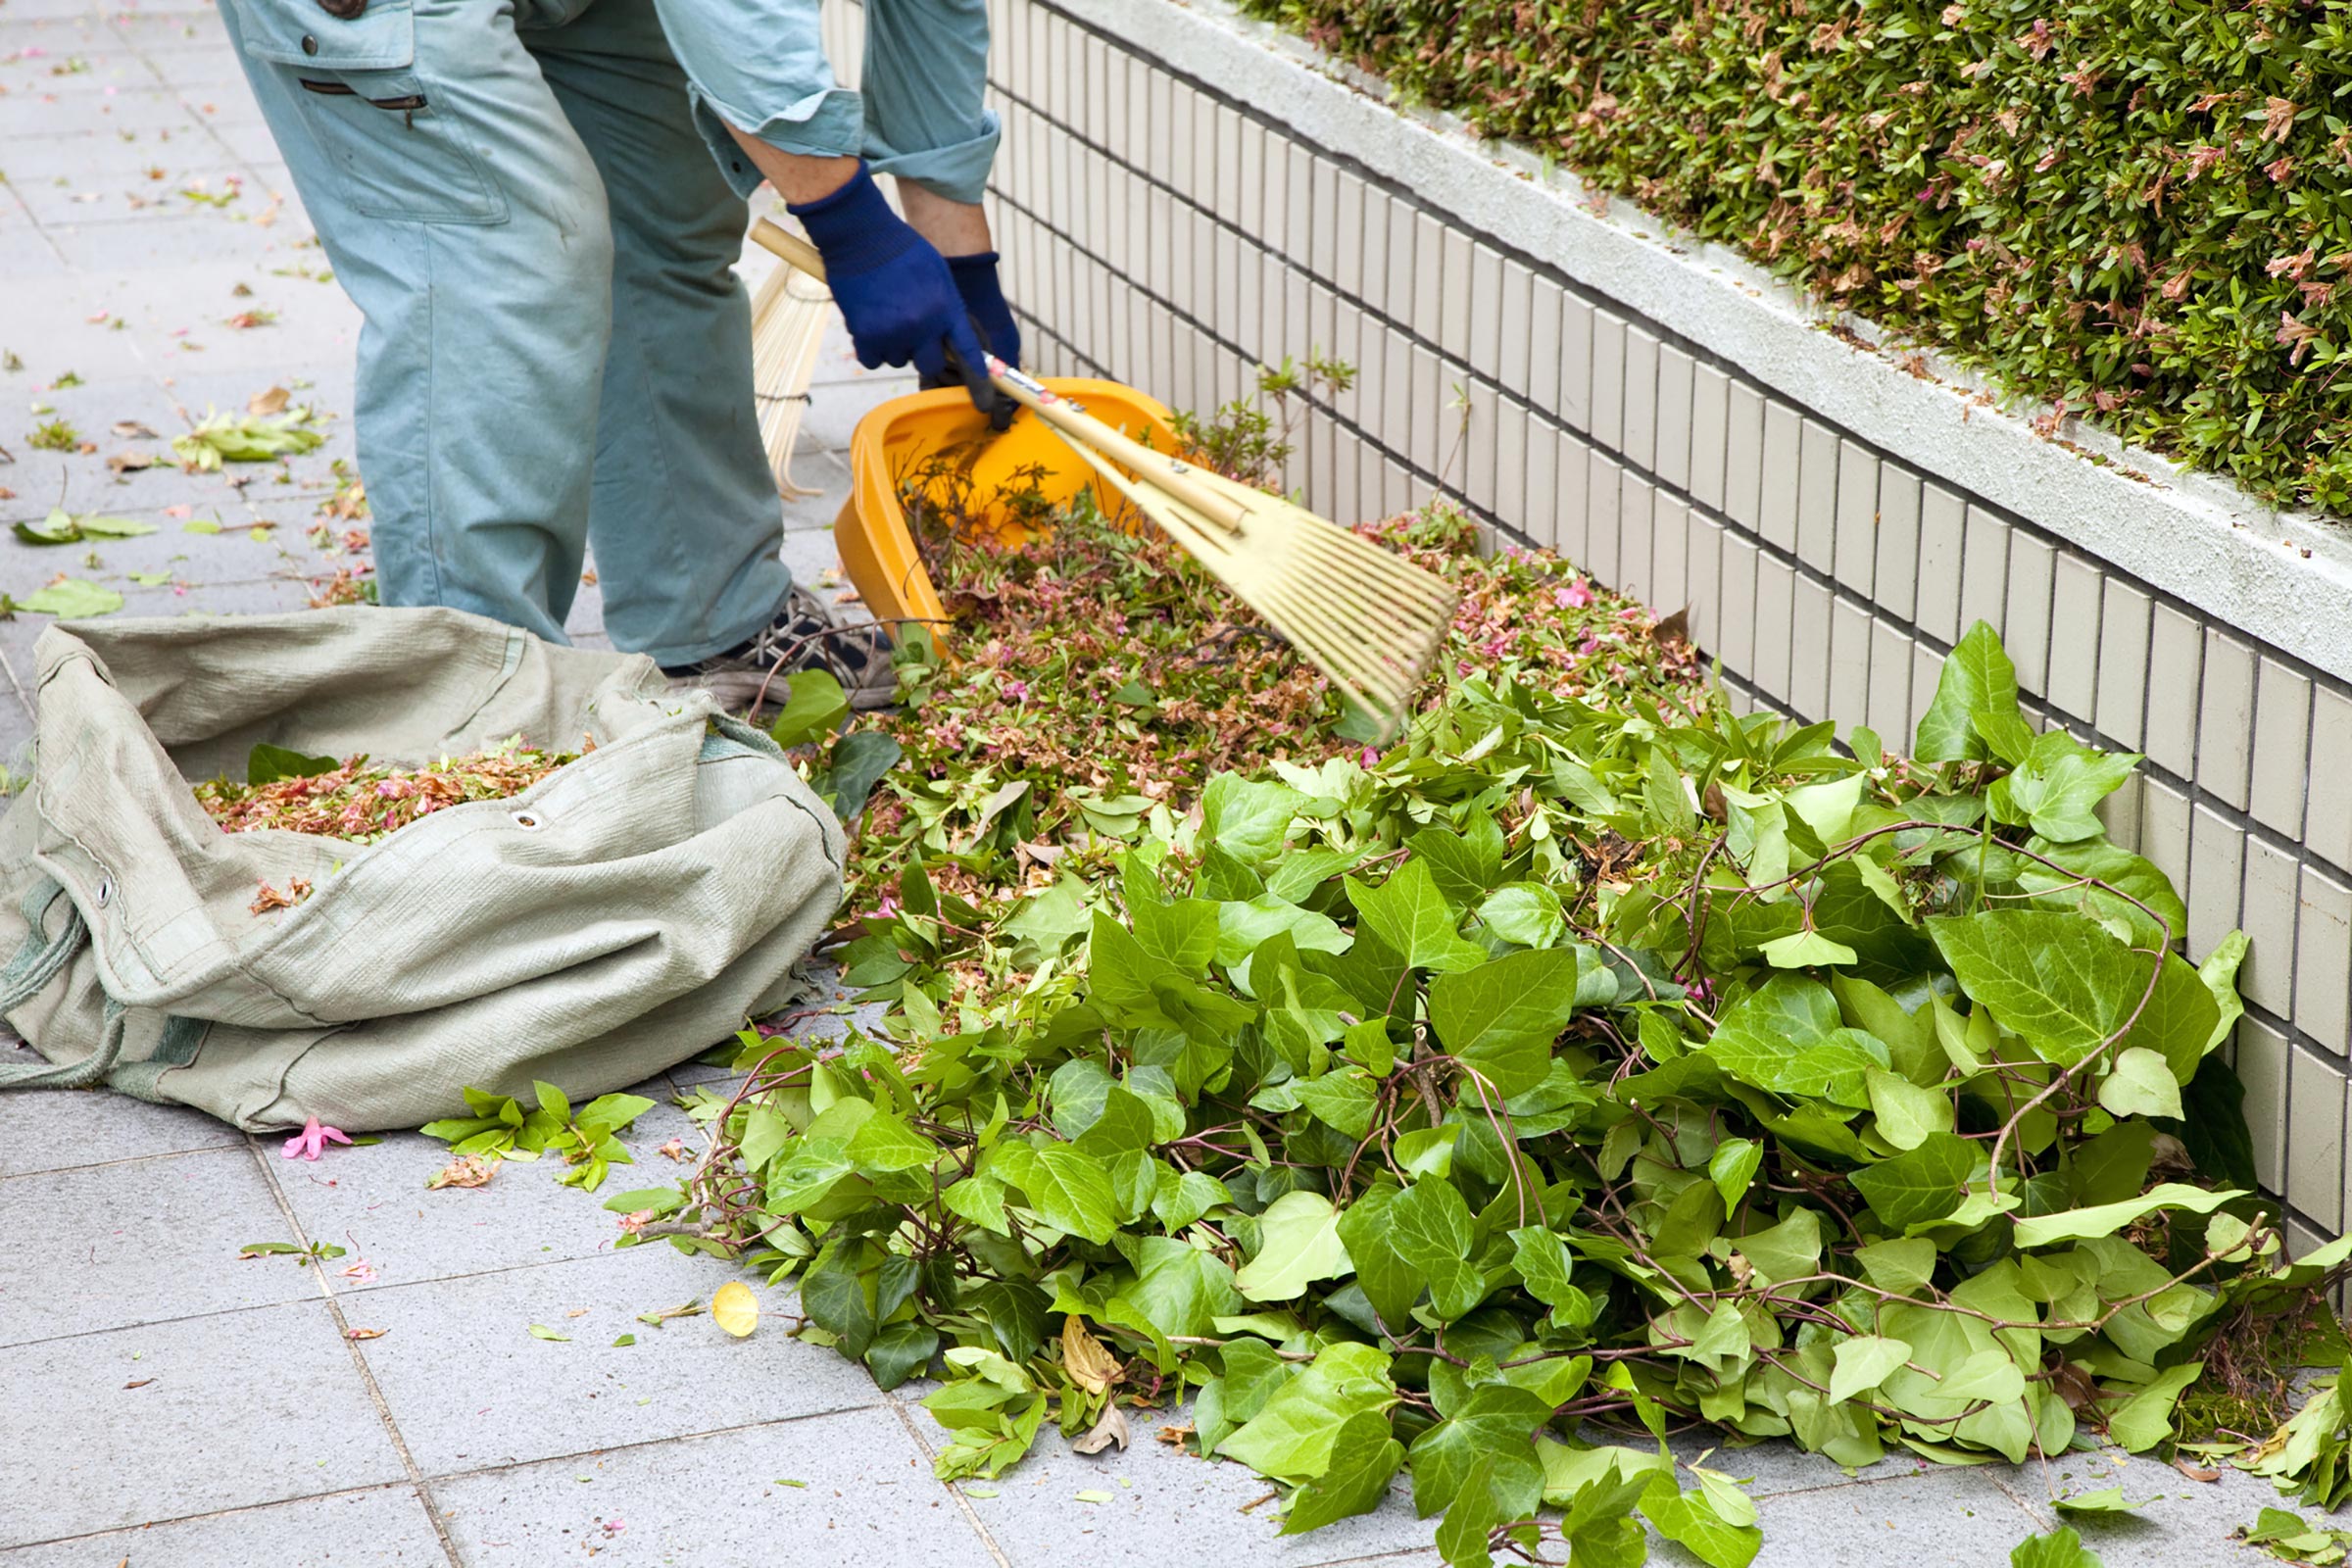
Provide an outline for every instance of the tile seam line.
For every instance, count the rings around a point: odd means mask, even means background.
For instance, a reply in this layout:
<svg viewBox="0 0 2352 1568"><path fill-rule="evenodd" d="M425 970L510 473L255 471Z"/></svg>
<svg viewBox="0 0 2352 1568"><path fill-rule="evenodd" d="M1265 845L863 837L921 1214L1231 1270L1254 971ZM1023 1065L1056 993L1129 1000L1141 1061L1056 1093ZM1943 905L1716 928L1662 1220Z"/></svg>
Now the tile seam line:
<svg viewBox="0 0 2352 1568"><path fill-rule="evenodd" d="M460 1470L423 1472L423 1485L436 1485L483 1478L545 1465L573 1464L586 1459L657 1448L806 1422L829 1419L878 1408L879 1402L844 1405L786 1416L778 1416L697 1431L613 1444L599 1447L566 1451L526 1459L516 1459Z"/></svg>
<svg viewBox="0 0 2352 1568"><path fill-rule="evenodd" d="M1542 276L1565 292L1642 328L1764 399L1790 407L1884 462L1916 472L1916 466L1886 449L1876 439L1802 408L1709 348L1609 296L1595 293L1564 276L1548 264L1488 233L1454 224L1449 216L1401 186L1393 186L1391 197L1400 196L1418 212ZM992 82L1005 99L1098 154L1152 189L1162 191L1202 220L1234 235L1301 277L1450 365L1456 357L1388 312L1316 272L1308 261L1273 246L1101 145L1016 92ZM2038 542L2098 561L2104 577L2123 581L2203 621L2221 622L2178 594L2092 554L2005 507L1971 493L1965 499L2008 527L2024 531ZM1283 129L1286 138L1369 184L1390 185L1384 178L1358 172L1348 156ZM2352 695L2352 680L2337 676L2280 648L2272 653L2291 662L2306 677L2328 685L2344 695ZM1138 55L1113 42L1130 57L1257 119L1247 106L1225 100L1219 90L1200 83L1153 57ZM1504 399L1573 430L1553 413L1541 410L1488 372L1463 364L1464 372L1487 383ZM1061 229L1052 231L1109 271L1108 264ZM1029 0L1084 29L1088 24L1052 7L1047 0ZM993 188L991 193L1034 219L1027 209ZM1922 482L1943 484L1939 477L1921 474ZM1271 129L1281 129L1273 121L1262 121Z"/></svg>
<svg viewBox="0 0 2352 1568"><path fill-rule="evenodd" d="M935 1479L934 1483L950 1494L967 1524L973 1530L999 1568L1015 1568L1009 1555L996 1540L960 1487ZM938 1451L921 1431L905 1404L893 1390L880 1390L883 1401L891 1410L922 1455L936 1464Z"/></svg>
<svg viewBox="0 0 2352 1568"><path fill-rule="evenodd" d="M1572 436L1652 489L1718 525L1726 533L1750 544L1795 573L1940 658L1948 658L1954 644L1925 629L1916 620L1891 614L1883 605L1810 564L1794 554L1631 460L1593 439L1590 433L1560 422L1491 381L1500 396L1520 403L1536 420L1555 433ZM2178 775L2151 760L2143 760L2141 767L2170 784L2178 784L2198 804L2206 803L2244 833L2263 838L2303 864L2310 864L2340 881L2352 881L2352 868L2338 867L2305 844L2254 818L2249 811L2216 796L2195 780ZM995 191L998 201L1125 284L1136 297L1156 307L1218 348L1248 362L1253 356L1183 307L1167 300L1130 275L1121 274L1072 237L1018 201ZM1361 423L1308 394L1299 394L1310 410L1446 496L1473 516L1533 547L1535 537L1445 484L1406 454L1395 451ZM2176 601L2160 588L2099 562L2103 581L2121 581L2174 606L2201 625L2219 624L2184 601ZM2035 704L2064 725L2094 735L2111 750L2145 755L2115 742L2093 724L2036 693ZM1085 363L1103 369L1102 362L1035 314L1015 305L1035 327ZM2046 540L2054 550L2086 562L2098 560L2053 538ZM2306 666L2301 672L2315 684L2334 682L2326 672ZM1780 698L1772 698L1773 706L1795 717L1795 710ZM2034 533L2031 523L2007 523ZM1984 510L1997 515L2000 509L1988 506ZM2280 651L2271 649L2262 656L2268 658Z"/></svg>
<svg viewBox="0 0 2352 1568"><path fill-rule="evenodd" d="M314 1264L315 1282L350 1362L360 1378L368 1397L451 1568L466 1568L426 1478L395 1421L387 1399L358 1343L349 1339L351 1326L321 1265ZM297 1245L311 1246L311 1239L281 1186L259 1138L248 1132L245 1144Z"/></svg>
<svg viewBox="0 0 2352 1568"><path fill-rule="evenodd" d="M46 1167L20 1171L0 1172L0 1184L36 1177L69 1174L81 1171L114 1169L146 1162L180 1158L200 1153L235 1152L239 1146L233 1141L219 1144L165 1151L71 1165Z"/></svg>
<svg viewBox="0 0 2352 1568"><path fill-rule="evenodd" d="M403 1481L392 1481L311 1494L270 1501L235 1505L147 1521L140 1524L108 1527L104 1529L16 1543L0 1547L0 1554L34 1548L98 1540L111 1535L194 1523L325 1500L359 1496L376 1493L403 1493L415 1496L415 1489Z"/></svg>

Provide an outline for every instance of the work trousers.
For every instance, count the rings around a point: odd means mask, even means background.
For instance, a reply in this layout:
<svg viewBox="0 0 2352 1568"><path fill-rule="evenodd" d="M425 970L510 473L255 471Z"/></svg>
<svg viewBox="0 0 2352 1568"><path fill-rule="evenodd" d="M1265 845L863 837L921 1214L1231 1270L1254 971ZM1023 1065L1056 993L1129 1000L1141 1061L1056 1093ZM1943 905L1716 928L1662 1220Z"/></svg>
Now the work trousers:
<svg viewBox="0 0 2352 1568"><path fill-rule="evenodd" d="M978 106L987 25L975 0L881 0L870 7L865 98L837 88L817 43L815 0L222 0L222 16L336 275L363 313L356 416L361 471L368 487L381 601L461 607L560 641L590 547L598 564L607 630L616 646L681 665L741 643L772 616L791 581L778 557L782 514L757 429L747 295L733 271L758 177L711 116L714 111L797 153L880 152L876 166L968 201L985 181L996 124ZM907 58L904 43L929 36L928 64ZM707 63L710 91L679 63Z"/></svg>

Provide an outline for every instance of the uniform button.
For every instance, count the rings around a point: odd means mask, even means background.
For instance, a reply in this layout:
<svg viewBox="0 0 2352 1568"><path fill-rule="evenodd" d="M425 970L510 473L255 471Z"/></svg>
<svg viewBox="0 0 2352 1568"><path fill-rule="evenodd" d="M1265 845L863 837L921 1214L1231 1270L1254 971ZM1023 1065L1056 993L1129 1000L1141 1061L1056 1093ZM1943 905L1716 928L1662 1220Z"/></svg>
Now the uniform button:
<svg viewBox="0 0 2352 1568"><path fill-rule="evenodd" d="M301 48L305 54L314 56L318 53L318 45L315 36L305 34L301 40Z"/></svg>

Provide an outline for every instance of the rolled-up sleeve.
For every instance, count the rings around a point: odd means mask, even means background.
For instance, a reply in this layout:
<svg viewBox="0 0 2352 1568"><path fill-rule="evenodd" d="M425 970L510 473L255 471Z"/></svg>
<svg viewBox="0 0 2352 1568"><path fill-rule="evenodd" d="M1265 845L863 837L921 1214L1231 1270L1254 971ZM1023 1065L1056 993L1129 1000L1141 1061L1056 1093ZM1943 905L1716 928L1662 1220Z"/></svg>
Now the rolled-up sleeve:
<svg viewBox="0 0 2352 1568"><path fill-rule="evenodd" d="M661 0L662 25L689 79L695 120L731 186L748 197L763 177L728 132L730 125L789 153L814 157L864 156L875 171L913 180L947 199L976 203L981 198L1001 134L997 116L983 105L989 35L985 0L866 0L862 92L841 86L824 52L817 0Z"/></svg>

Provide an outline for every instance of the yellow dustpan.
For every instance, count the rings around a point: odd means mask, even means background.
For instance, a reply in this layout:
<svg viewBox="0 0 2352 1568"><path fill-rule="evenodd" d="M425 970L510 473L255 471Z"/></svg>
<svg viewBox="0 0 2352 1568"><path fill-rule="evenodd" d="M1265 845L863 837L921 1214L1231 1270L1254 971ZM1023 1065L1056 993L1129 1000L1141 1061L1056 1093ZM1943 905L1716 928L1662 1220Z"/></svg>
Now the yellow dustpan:
<svg viewBox="0 0 2352 1568"><path fill-rule="evenodd" d="M864 605L879 618L929 622L944 646L949 617L914 544L902 499L902 486L920 474L943 495L951 485L982 513L972 519L1000 546L1018 545L1037 530L990 507L1007 490L1059 508L1091 485L1104 514L1116 514L1124 505L1119 493L1033 415L1023 412L1000 434L961 387L913 393L881 405L861 418L852 438L852 491L834 526L841 561ZM1061 396L1082 401L1093 415L1137 440L1169 452L1177 447L1168 409L1142 393L1116 383L1083 378L1057 378L1045 383Z"/></svg>

